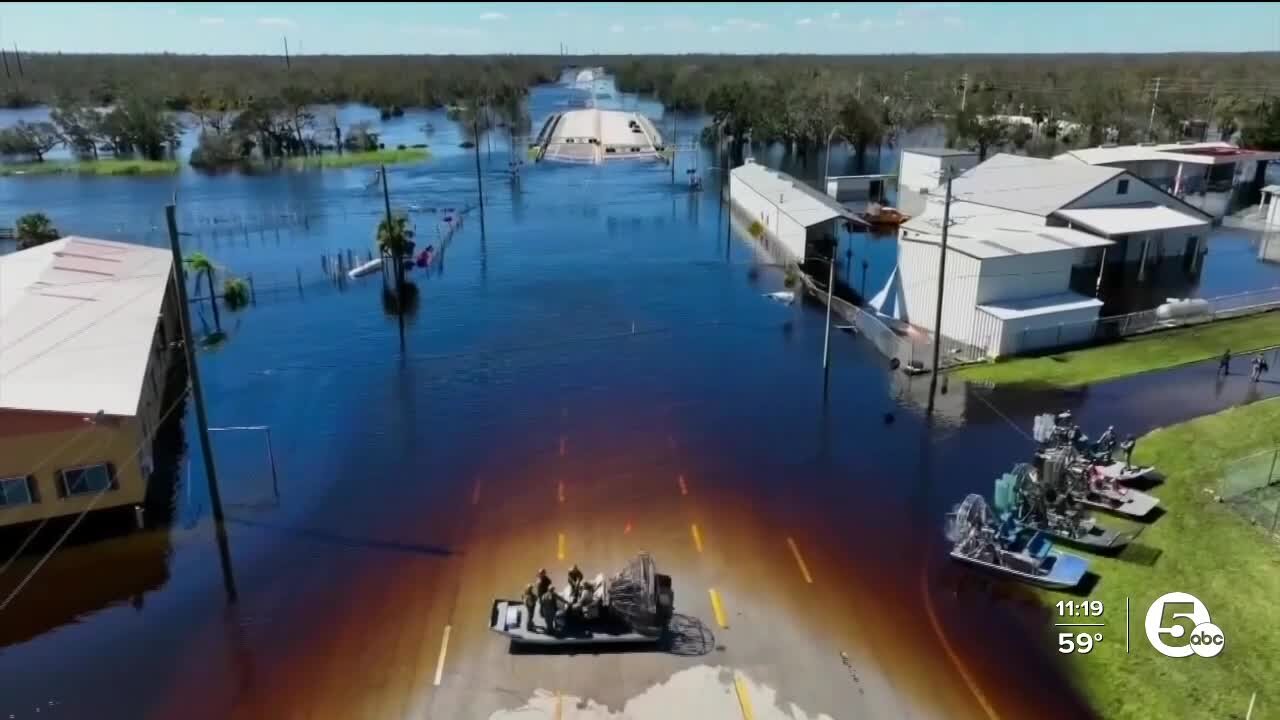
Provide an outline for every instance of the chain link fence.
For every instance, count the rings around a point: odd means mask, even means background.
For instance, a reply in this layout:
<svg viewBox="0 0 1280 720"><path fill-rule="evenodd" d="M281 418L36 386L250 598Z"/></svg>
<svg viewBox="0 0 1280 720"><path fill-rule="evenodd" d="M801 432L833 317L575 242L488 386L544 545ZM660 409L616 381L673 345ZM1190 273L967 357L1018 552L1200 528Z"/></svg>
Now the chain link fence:
<svg viewBox="0 0 1280 720"><path fill-rule="evenodd" d="M1275 539L1280 539L1280 446L1231 461L1224 467L1218 493L1225 502L1255 525L1265 530Z"/></svg>

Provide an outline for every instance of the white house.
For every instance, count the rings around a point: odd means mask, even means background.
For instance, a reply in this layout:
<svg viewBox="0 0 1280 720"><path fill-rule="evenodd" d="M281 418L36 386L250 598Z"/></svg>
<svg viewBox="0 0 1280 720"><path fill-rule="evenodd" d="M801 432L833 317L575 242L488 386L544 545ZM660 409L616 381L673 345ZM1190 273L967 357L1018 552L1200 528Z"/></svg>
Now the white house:
<svg viewBox="0 0 1280 720"><path fill-rule="evenodd" d="M978 153L972 151L941 148L902 149L899 160L898 205L907 214L915 215L923 212L926 204L926 196L938 188L948 173L957 175L979 164Z"/></svg>
<svg viewBox="0 0 1280 720"><path fill-rule="evenodd" d="M1280 227L1280 185L1270 185L1263 188L1262 193L1262 210L1261 215L1267 225Z"/></svg>
<svg viewBox="0 0 1280 720"><path fill-rule="evenodd" d="M779 171L772 170L749 159L745 164L730 172L730 199L751 221L758 222L771 239L777 240L793 261L804 262L809 244L836 239L837 224L841 219L861 223L861 219L830 197L811 188L807 184Z"/></svg>
<svg viewBox="0 0 1280 720"><path fill-rule="evenodd" d="M1120 169L1000 154L960 175L953 181L941 329L944 336L995 356L1090 340L1102 301L1097 298L1104 269L1128 264L1140 279L1162 258L1185 257L1187 263L1197 263L1209 216ZM898 318L929 331L934 330L944 208L942 195L931 194L925 212L900 227L898 268L894 278L898 288L892 299Z"/></svg>
<svg viewBox="0 0 1280 720"><path fill-rule="evenodd" d="M1280 158L1280 153L1242 149L1227 142L1180 142L1170 144L1112 145L1074 150L1058 155L1054 159L1122 169L1191 204L1218 219L1231 212L1235 187L1253 181L1258 162L1266 163Z"/></svg>

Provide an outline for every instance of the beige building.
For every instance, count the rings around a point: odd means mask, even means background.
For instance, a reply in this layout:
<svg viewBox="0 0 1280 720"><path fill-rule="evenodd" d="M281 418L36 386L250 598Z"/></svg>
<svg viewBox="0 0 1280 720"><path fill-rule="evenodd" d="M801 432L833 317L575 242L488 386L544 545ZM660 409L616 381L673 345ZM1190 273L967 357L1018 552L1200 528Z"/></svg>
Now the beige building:
<svg viewBox="0 0 1280 720"><path fill-rule="evenodd" d="M0 527L82 512L141 504L152 469L152 441L166 409L162 404L169 365L182 352L172 344L180 337L170 251L124 243L71 237L0 257Z"/></svg>

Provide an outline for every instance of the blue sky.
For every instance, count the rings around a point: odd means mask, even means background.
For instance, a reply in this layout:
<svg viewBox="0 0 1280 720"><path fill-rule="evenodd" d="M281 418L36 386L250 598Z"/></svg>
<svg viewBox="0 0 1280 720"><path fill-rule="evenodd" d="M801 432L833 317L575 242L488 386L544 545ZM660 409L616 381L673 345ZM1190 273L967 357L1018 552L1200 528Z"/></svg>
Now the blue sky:
<svg viewBox="0 0 1280 720"><path fill-rule="evenodd" d="M231 53L277 53L286 35L292 51L304 53L556 53L562 41L574 52L635 53L778 53L1126 52L1280 50L1280 4L1258 3L700 3L192 3L5 3L0 6L0 43L33 51Z"/></svg>

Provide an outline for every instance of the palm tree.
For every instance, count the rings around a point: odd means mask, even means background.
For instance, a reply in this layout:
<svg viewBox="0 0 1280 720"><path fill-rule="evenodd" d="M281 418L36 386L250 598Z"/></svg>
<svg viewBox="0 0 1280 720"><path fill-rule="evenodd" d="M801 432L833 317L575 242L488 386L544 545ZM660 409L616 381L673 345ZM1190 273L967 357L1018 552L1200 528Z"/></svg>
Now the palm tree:
<svg viewBox="0 0 1280 720"><path fill-rule="evenodd" d="M408 223L408 217L404 215L397 215L389 218L385 218L379 222L376 232L376 243L380 253L391 258L397 275L396 280L396 289L403 288L403 257L412 254L414 245L412 240L414 233Z"/></svg>
<svg viewBox="0 0 1280 720"><path fill-rule="evenodd" d="M221 334L220 317L215 295L213 275L216 268L212 261L202 253L194 252L183 260L188 270L196 273L198 285L201 275L206 281L209 294L209 300L213 311L216 331Z"/></svg>
<svg viewBox="0 0 1280 720"><path fill-rule="evenodd" d="M16 223L16 235L19 242L19 249L26 249L59 239L61 235L57 229L53 227L50 218L42 212L36 212L21 216Z"/></svg>

